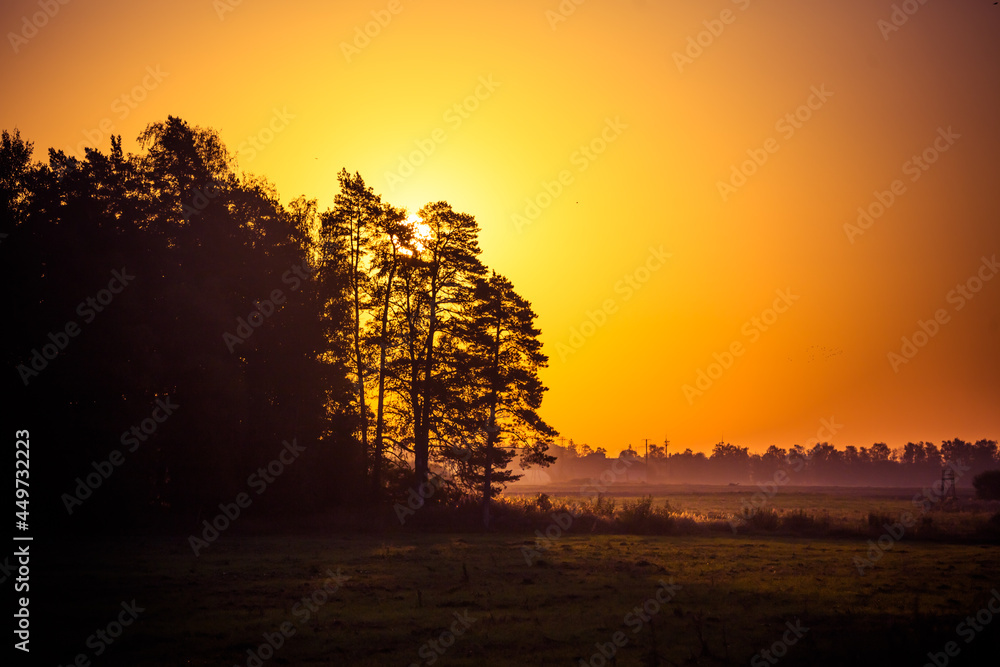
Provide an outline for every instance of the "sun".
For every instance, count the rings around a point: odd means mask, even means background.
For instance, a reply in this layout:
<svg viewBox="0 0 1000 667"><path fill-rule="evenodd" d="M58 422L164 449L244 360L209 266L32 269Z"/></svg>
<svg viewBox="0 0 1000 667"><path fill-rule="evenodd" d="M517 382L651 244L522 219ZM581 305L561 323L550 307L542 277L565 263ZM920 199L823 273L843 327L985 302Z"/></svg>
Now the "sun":
<svg viewBox="0 0 1000 667"><path fill-rule="evenodd" d="M431 235L431 229L417 214L411 213L408 216L405 222L412 228L414 237L417 242L421 242L430 239Z"/></svg>
<svg viewBox="0 0 1000 667"><path fill-rule="evenodd" d="M404 222L412 231L410 243L412 247L405 247L400 250L401 253L409 256L422 252L425 248L424 242L430 239L432 234L430 226L423 222L422 218L411 212Z"/></svg>

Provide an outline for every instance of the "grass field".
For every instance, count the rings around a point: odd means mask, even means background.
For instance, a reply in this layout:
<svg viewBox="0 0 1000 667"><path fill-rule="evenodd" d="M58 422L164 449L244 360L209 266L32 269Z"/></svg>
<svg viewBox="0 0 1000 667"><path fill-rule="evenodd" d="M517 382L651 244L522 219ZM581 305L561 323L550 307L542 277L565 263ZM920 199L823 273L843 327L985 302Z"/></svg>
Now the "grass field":
<svg viewBox="0 0 1000 667"><path fill-rule="evenodd" d="M652 496L656 506L668 505L675 516L690 518L698 522L729 521L746 506L775 510L779 514L798 512L827 520L832 528L865 533L869 526L869 514L897 521L907 511L922 521L922 529L925 534L940 532L958 536L974 535L981 526L1000 510L1000 502L978 502L972 500L970 490L961 489L957 505L937 501L924 506L925 498L937 500L930 489L912 488L772 487L770 495L755 485L741 486L661 485L625 484L610 486L601 493L608 501L615 501L618 507L646 496ZM592 486L582 491L584 484L541 487L518 486L507 497L524 501L536 498L539 493L546 493L553 504L581 502L597 496Z"/></svg>
<svg viewBox="0 0 1000 667"><path fill-rule="evenodd" d="M922 665L952 641L959 652L947 664L993 665L1000 649L1000 617L974 631L958 623L984 609L1000 583L1000 550L991 544L897 541L860 574L854 558L866 558L867 538L808 539L776 535L578 535L571 526L549 542L527 533L457 534L257 535L229 531L195 558L185 537L95 541L78 544L54 557L44 577L60 597L58 664L70 664L81 652L98 664L157 665L604 665ZM97 658L87 636L106 625L133 597L144 612ZM716 511L732 499L717 496L670 496L671 503L700 513ZM884 510L892 513L903 499L887 498ZM823 498L806 493L800 501L819 505ZM841 512L855 511L850 497Z"/></svg>

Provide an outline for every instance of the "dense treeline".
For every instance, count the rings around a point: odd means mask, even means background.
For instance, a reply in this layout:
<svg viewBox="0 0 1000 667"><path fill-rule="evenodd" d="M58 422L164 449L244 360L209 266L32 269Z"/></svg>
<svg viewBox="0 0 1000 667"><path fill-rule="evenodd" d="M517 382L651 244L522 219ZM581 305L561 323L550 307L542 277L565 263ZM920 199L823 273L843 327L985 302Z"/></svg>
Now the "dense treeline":
<svg viewBox="0 0 1000 667"><path fill-rule="evenodd" d="M953 438L937 445L931 442L912 442L893 450L885 443L876 443L869 447L847 446L840 450L825 441L808 447L797 445L787 449L771 445L763 454L751 454L747 448L720 442L715 445L710 455L688 449L682 452L669 453L669 443L649 445L647 468L646 451L625 450L617 460L608 458L603 448L592 449L587 445L552 446L559 463L548 471L550 479L556 482L605 477L611 481L647 481L661 483L727 484L732 483L770 482L777 477L784 483L799 485L860 486L925 486L941 478L942 468L949 467L956 471L956 484L971 487L974 476L991 469L1000 468L1000 453L997 441L984 439L972 443Z"/></svg>
<svg viewBox="0 0 1000 667"><path fill-rule="evenodd" d="M109 154L90 148L82 160L51 149L46 162L34 161L32 143L4 130L0 147L0 253L5 290L12 303L3 349L11 407L8 428L29 430L33 457L33 509L78 526L101 524L132 525L157 517L205 517L243 493L269 508L305 512L353 503L390 502L422 484L447 483L489 504L489 497L517 476L506 467L519 453L522 463L548 465L547 442L556 433L536 415L544 391L536 372L545 365L531 308L505 279L480 263L476 220L438 201L411 215L382 201L358 176L341 171L334 208L320 213L316 201L300 197L284 207L266 180L235 172L235 163L215 133L172 117L149 126L139 137L141 154L124 156L120 137L113 137Z"/></svg>

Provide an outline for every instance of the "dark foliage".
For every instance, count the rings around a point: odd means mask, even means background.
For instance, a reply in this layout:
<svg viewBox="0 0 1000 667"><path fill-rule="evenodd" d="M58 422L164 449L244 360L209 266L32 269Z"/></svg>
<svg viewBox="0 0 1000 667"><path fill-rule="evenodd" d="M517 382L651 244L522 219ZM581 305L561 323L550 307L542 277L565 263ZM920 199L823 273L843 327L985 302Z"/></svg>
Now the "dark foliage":
<svg viewBox="0 0 1000 667"><path fill-rule="evenodd" d="M1000 499L1000 470L990 470L981 473L974 478L973 483L978 498L988 500L995 500Z"/></svg>
<svg viewBox="0 0 1000 667"><path fill-rule="evenodd" d="M474 288L482 273L475 220L439 201L420 211L430 233L414 240L403 211L385 205L359 177L342 172L334 210L319 214L315 201L301 197L284 206L266 180L236 173L232 159L216 133L171 116L140 134L141 155L123 155L120 137L113 137L109 154L90 148L82 160L50 149L47 162L34 162L34 147L16 132L3 131L0 154L0 271L14 318L5 329L3 352L15 430L28 429L33 446L33 512L43 513L51 528L117 530L201 523L246 493L257 515L303 513L357 504L404 495L415 483L405 475L416 459L417 483L447 475L448 447L489 414L490 376L458 372L460 358L467 368L481 368L479 344L469 336L480 298ZM509 362L510 380L528 394L518 403L506 432L521 435L520 422L545 439L555 433L534 415L543 390L534 372L542 363L529 306L505 283L506 293L530 319L522 323L526 358ZM494 466L506 467L508 443L494 438ZM546 465L545 441L531 442L531 462ZM453 499L459 488L450 478L438 497ZM500 469L493 474L500 485L519 476Z"/></svg>

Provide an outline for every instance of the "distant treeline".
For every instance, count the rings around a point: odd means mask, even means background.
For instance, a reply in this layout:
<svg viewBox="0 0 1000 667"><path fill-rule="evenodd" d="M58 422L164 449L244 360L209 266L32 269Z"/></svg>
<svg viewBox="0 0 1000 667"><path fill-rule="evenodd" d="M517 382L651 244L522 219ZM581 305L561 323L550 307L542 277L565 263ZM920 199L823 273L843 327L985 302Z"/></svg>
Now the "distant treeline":
<svg viewBox="0 0 1000 667"><path fill-rule="evenodd" d="M669 453L669 444L649 444L647 469L646 451L624 450L618 458L608 458L604 448L592 449L586 445L553 446L550 452L557 456L557 464L546 471L552 482L565 482L596 479L617 482L717 484L764 482L773 480L777 471L784 471L784 483L800 485L883 486L925 486L941 479L942 469L948 466L957 471L957 485L970 487L975 474L1000 467L1000 454L997 441L984 439L973 443L955 439L941 442L940 447L931 442L906 443L905 447L892 449L885 443L876 443L869 447L847 446L840 450L828 443L818 443L809 448L799 445L786 449L771 445L763 454L751 454L747 448L719 442L710 455L688 449L679 453Z"/></svg>
<svg viewBox="0 0 1000 667"><path fill-rule="evenodd" d="M172 118L149 125L139 138L141 154L124 155L120 137L112 137L110 153L88 148L82 160L50 148L45 162L34 161L32 143L4 130L0 147L0 263L8 307L2 352L6 369L9 429L30 433L32 512L46 511L72 525L134 525L156 515L196 518L218 515L220 503L250 502L299 513L352 504L391 503L415 488L428 497L444 484L435 473L447 469L450 487L486 500L519 476L507 467L517 456L523 465L548 465L547 443L556 432L536 414L545 390L536 372L546 364L531 308L507 280L481 263L476 220L442 202L430 203L414 215L385 203L357 174L331 174L334 208L320 212L316 200L300 197L283 206L273 186L262 178L235 172L235 162L215 132Z"/></svg>

